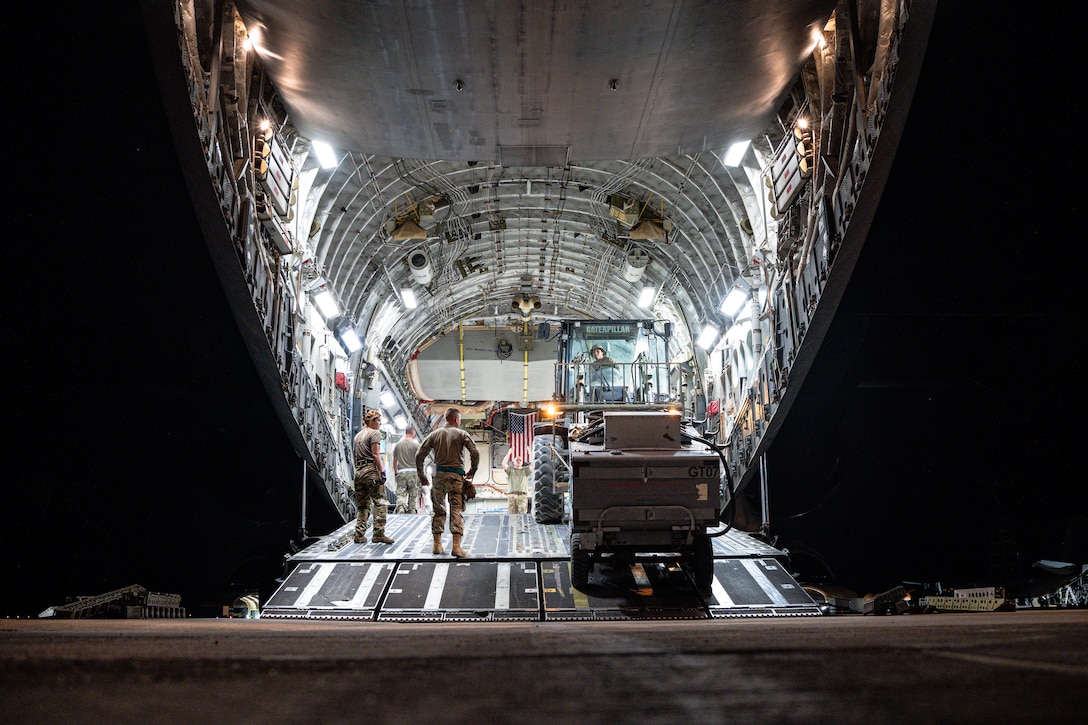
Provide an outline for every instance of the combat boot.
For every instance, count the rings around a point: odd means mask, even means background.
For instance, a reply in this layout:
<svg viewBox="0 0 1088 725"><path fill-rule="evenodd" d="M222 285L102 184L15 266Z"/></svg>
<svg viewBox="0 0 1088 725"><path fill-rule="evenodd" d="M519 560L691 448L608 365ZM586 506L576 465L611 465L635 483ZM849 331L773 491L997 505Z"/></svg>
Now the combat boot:
<svg viewBox="0 0 1088 725"><path fill-rule="evenodd" d="M461 543L462 535L458 534L453 534L453 544L451 549L451 553L454 557L463 558L467 556L466 552L461 547Z"/></svg>
<svg viewBox="0 0 1088 725"><path fill-rule="evenodd" d="M383 533L373 535L371 539L374 543L392 544L395 543L395 540L387 536Z"/></svg>
<svg viewBox="0 0 1088 725"><path fill-rule="evenodd" d="M442 542L442 534L436 532L433 536L434 542L433 546L432 553L437 555L444 554Z"/></svg>

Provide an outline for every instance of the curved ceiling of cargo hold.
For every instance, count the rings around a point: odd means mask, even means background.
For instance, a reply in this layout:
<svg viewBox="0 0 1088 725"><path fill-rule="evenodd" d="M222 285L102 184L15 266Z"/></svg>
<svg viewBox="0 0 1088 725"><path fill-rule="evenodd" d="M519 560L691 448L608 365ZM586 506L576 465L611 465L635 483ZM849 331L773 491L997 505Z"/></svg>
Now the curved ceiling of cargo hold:
<svg viewBox="0 0 1088 725"><path fill-rule="evenodd" d="M750 258L753 237L740 230L747 213L742 195L753 195L743 170L727 170L714 154L677 159L656 159L632 163L611 162L560 169L488 166L352 157L335 172L319 197L322 208L315 217L319 227L311 240L322 269L372 343L392 335L403 355L434 335L464 320L503 325L563 317L628 318L644 316L637 306L643 286L654 286L657 305L668 305L672 314L696 315L690 325L708 319L743 262ZM421 238L395 239L408 232L385 212L393 208L409 217L403 220ZM615 219L626 205L633 221L641 210L645 222L637 229ZM411 288L420 306L406 311L400 292ZM420 213L419 199L436 199L439 209ZM529 300L530 308L515 307L515 297ZM641 228L656 239L639 239Z"/></svg>
<svg viewBox="0 0 1088 725"><path fill-rule="evenodd" d="M286 0L239 0L238 8L288 116L296 158L318 140L334 148L337 163L325 169L308 153L299 174L301 217L309 226L312 274L326 279L371 349L398 370L425 344L462 323L510 327L563 317L634 318L652 315L637 304L644 287L654 287L656 311L694 329L713 319L727 288L748 266L772 223L758 172L781 130L778 111L805 105L797 79L836 3L825 0L730 0L702 3L660 0L635 4L580 2L393 2L380 4L317 0L300 9ZM754 141L742 166L727 168L720 156L734 141ZM419 307L406 308L404 290L413 290Z"/></svg>

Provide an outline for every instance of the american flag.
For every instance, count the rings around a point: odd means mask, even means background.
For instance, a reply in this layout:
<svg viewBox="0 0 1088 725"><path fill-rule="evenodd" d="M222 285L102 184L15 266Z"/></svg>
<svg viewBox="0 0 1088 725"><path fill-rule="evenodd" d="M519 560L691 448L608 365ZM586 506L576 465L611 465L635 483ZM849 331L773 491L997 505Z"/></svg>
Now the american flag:
<svg viewBox="0 0 1088 725"><path fill-rule="evenodd" d="M510 446L512 457L520 457L523 462L528 462L531 458L533 435L533 425L538 414L534 411L526 413L510 412L509 417L509 425L508 429Z"/></svg>

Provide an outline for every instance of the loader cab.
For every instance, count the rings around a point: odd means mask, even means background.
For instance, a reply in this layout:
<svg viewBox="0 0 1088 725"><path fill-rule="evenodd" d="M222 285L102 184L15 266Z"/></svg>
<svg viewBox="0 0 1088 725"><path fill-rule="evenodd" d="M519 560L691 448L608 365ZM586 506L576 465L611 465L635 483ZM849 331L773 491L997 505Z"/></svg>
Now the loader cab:
<svg viewBox="0 0 1088 725"><path fill-rule="evenodd" d="M608 407L633 403L664 403L674 398L669 368L669 345L671 337L671 322L660 320L570 320L561 322L561 333L556 372L556 401L569 405Z"/></svg>

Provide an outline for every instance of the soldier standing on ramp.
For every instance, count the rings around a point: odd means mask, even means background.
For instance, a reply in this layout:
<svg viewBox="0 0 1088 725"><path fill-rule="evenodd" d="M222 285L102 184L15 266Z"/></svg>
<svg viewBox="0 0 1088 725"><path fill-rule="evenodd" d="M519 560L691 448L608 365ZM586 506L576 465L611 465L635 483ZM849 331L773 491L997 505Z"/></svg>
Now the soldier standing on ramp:
<svg viewBox="0 0 1088 725"><path fill-rule="evenodd" d="M381 418L380 412L372 409L367 411L364 417L364 426L354 438L353 447L355 471L353 480L357 510L357 515L353 539L356 544L367 544L366 532L370 509L374 508L372 541L376 543L391 544L396 542L385 534L385 528L387 517L387 505L385 499L385 484L386 476L380 452L381 433L379 429Z"/></svg>
<svg viewBox="0 0 1088 725"><path fill-rule="evenodd" d="M415 428L408 428L405 432L405 437L393 447L393 460L397 489L395 513L417 514L420 497L420 482L415 467L415 456L418 451L420 444L415 438Z"/></svg>
<svg viewBox="0 0 1088 725"><path fill-rule="evenodd" d="M465 557L466 553L461 547L463 532L463 513L464 507L463 490L466 486L472 488L471 481L478 469L479 455L478 449L467 432L460 428L461 414L457 408L448 408L445 413L446 426L430 433L423 442L415 458L417 474L423 487L430 484L423 469L428 453L434 451L436 473L431 493L431 499L433 507L432 532L434 539L433 554L444 554L441 541L445 528L447 497L449 502L450 530L453 536L452 555L459 558ZM470 469L466 473L463 467L463 452L466 448L470 453Z"/></svg>

